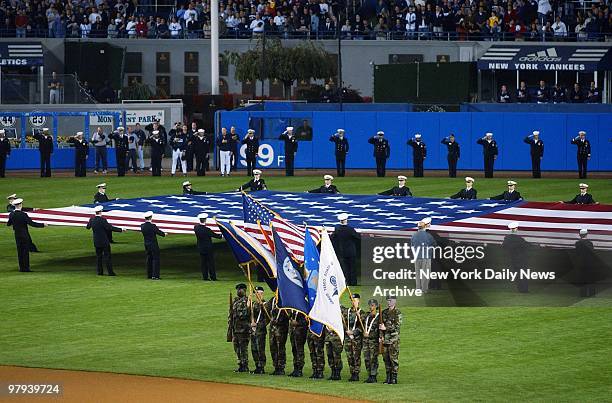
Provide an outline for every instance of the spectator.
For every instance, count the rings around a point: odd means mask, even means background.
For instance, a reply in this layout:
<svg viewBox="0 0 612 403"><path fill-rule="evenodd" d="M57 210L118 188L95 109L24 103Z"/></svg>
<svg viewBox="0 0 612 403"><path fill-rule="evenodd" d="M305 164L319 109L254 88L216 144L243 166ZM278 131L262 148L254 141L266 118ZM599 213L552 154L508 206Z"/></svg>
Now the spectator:
<svg viewBox="0 0 612 403"><path fill-rule="evenodd" d="M80 28L81 38L88 38L90 34L91 30L91 24L89 24L89 20L87 19L83 19L83 21L80 25Z"/></svg>
<svg viewBox="0 0 612 403"><path fill-rule="evenodd" d="M253 36L260 35L264 32L264 21L261 20L261 16L258 14L256 14L255 19L251 22L250 27L249 27L253 34Z"/></svg>
<svg viewBox="0 0 612 403"><path fill-rule="evenodd" d="M168 39L170 37L170 33L168 25L167 26L166 21L164 18L160 18L159 22L157 25L157 32L158 38L164 39Z"/></svg>
<svg viewBox="0 0 612 403"><path fill-rule="evenodd" d="M536 91L536 102L539 104L544 103L548 103L549 101L549 91L544 80L540 80L538 89Z"/></svg>
<svg viewBox="0 0 612 403"><path fill-rule="evenodd" d="M556 83L553 88L552 95L553 103L557 104L559 103L563 103L567 102L567 96L565 88Z"/></svg>
<svg viewBox="0 0 612 403"><path fill-rule="evenodd" d="M136 25L136 33L138 38L143 38L147 37L147 25L145 20L143 16L139 17L138 21Z"/></svg>
<svg viewBox="0 0 612 403"><path fill-rule="evenodd" d="M15 18L15 22L16 36L18 38L22 38L26 37L26 33L29 19L28 18L24 11L20 10Z"/></svg>
<svg viewBox="0 0 612 403"><path fill-rule="evenodd" d="M118 30L115 20L111 20L107 28L107 38L111 39L119 37L118 36Z"/></svg>
<svg viewBox="0 0 612 403"><path fill-rule="evenodd" d="M184 20L187 21L191 18L193 17L193 19L197 21L198 19L198 13L193 7L193 3L191 3L188 5L188 9L184 11L183 16Z"/></svg>
<svg viewBox="0 0 612 403"><path fill-rule="evenodd" d="M519 87L516 92L516 102L521 103L525 103L529 102L530 98L529 92L524 81L521 81Z"/></svg>
<svg viewBox="0 0 612 403"><path fill-rule="evenodd" d="M570 102L573 103L581 103L584 101L582 91L579 83L575 83L572 90L570 92Z"/></svg>
<svg viewBox="0 0 612 403"><path fill-rule="evenodd" d="M500 91L498 98L498 102L501 103L511 103L512 101L506 85L502 85Z"/></svg>
<svg viewBox="0 0 612 403"><path fill-rule="evenodd" d="M56 104L61 103L60 94L61 86L61 82L58 78L56 72L54 71L48 84L49 94L49 104Z"/></svg>
<svg viewBox="0 0 612 403"><path fill-rule="evenodd" d="M414 7L410 6L409 9L408 13L406 15L406 34L408 39L413 39L417 28L417 16Z"/></svg>
<svg viewBox="0 0 612 403"><path fill-rule="evenodd" d="M186 27L188 34L188 38L193 39L194 39L198 38L201 31L201 27L197 20L192 16L191 15L187 21Z"/></svg>
<svg viewBox="0 0 612 403"><path fill-rule="evenodd" d="M576 22L576 25L574 31L576 36L576 40L579 41L586 41L588 36L586 30L586 25L582 16L578 15Z"/></svg>
<svg viewBox="0 0 612 403"><path fill-rule="evenodd" d="M552 31L553 29L555 39L560 40L564 40L567 36L567 28L565 24L561 19L559 15L557 15L555 22L552 26Z"/></svg>
<svg viewBox="0 0 612 403"><path fill-rule="evenodd" d="M176 17L172 17L172 21L169 27L170 33L170 35L172 39L176 39L181 38L182 34L182 27L177 21Z"/></svg>
<svg viewBox="0 0 612 403"><path fill-rule="evenodd" d="M596 87L595 82L591 82L590 85L586 99L587 104L588 103L597 103L601 102L600 93L599 89Z"/></svg>
<svg viewBox="0 0 612 403"><path fill-rule="evenodd" d="M130 16L125 27L125 30L127 34L128 38L135 39L137 35L137 23L135 20L134 16Z"/></svg>

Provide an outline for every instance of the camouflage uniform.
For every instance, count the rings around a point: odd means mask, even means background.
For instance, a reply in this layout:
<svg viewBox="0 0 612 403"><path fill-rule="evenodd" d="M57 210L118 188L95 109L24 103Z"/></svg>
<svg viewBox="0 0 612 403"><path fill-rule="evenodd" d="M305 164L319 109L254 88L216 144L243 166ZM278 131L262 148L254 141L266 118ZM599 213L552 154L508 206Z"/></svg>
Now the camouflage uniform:
<svg viewBox="0 0 612 403"><path fill-rule="evenodd" d="M290 314L291 318L289 322L289 336L292 349L294 371L289 375L292 376L298 377L302 376L302 370L304 366L305 355L304 351L308 330L308 322L303 314L295 312Z"/></svg>
<svg viewBox="0 0 612 403"><path fill-rule="evenodd" d="M332 371L332 373L329 379L332 380L340 380L340 375L343 365L341 353L342 353L343 346L342 342L340 338L335 332L328 328L327 327L325 335L325 344L327 352L328 364Z"/></svg>
<svg viewBox="0 0 612 403"><path fill-rule="evenodd" d="M383 357L385 364L387 375L387 383L397 383L397 375L399 364L400 331L402 320L402 315L399 309L396 307L393 309L387 308L382 311L382 321L387 329L383 331L384 336L383 343Z"/></svg>
<svg viewBox="0 0 612 403"><path fill-rule="evenodd" d="M363 351L365 366L367 370L369 383L376 382L376 378L378 369L379 341L379 317L378 312L373 313L365 313L362 318L365 329L365 332L363 336Z"/></svg>
<svg viewBox="0 0 612 403"><path fill-rule="evenodd" d="M326 330L323 326L321 337L316 335L310 331L308 331L307 338L308 345L310 353L311 362L313 374L312 374L311 378L315 379L319 379L323 378L323 374L325 366L325 334Z"/></svg>
<svg viewBox="0 0 612 403"><path fill-rule="evenodd" d="M244 372L248 371L248 347L251 328L250 327L250 313L247 303L249 299L245 296L241 297L236 297L233 302L232 307L231 321L233 336L232 340L234 348L238 361L238 372Z"/></svg>
<svg viewBox="0 0 612 403"><path fill-rule="evenodd" d="M276 297L266 302L266 308L272 319L271 318L269 333L270 334L269 338L270 350L275 371L274 374L279 375L284 374L284 370L286 363L286 344L288 332L288 316L285 310L279 309L276 302Z"/></svg>
<svg viewBox="0 0 612 403"><path fill-rule="evenodd" d="M363 337L362 323L360 319L364 312L360 309L356 312L353 307L349 308L342 307L342 314L345 319L346 327L345 331L344 348L347 356L347 360L351 375L350 381L355 381L359 379L359 376L361 364L361 356ZM352 335L347 334L348 331L352 331Z"/></svg>
<svg viewBox="0 0 612 403"><path fill-rule="evenodd" d="M265 300L261 302L254 302L253 307L253 319L255 323L255 328L251 327L251 352L256 368L255 373L264 373L264 370L266 362L266 346L267 324L269 320L263 307Z"/></svg>

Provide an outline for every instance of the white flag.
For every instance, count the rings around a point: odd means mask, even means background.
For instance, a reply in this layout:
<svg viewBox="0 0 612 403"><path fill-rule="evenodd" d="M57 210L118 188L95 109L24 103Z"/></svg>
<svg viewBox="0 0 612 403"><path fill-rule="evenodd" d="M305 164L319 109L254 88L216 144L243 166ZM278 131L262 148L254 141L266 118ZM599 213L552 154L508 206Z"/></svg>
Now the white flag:
<svg viewBox="0 0 612 403"><path fill-rule="evenodd" d="M317 290L317 295L309 315L313 319L325 325L330 329L337 333L341 340L344 341L344 329L340 303L340 297L346 288L346 284L344 275L328 234L324 228L321 238L321 249Z"/></svg>

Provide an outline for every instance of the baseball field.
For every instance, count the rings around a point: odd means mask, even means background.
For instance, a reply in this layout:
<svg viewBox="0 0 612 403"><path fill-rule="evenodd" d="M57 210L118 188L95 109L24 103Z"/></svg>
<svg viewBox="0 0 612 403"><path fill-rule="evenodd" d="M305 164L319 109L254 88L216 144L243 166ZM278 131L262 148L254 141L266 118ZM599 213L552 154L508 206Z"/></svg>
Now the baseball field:
<svg viewBox="0 0 612 403"><path fill-rule="evenodd" d="M32 273L19 273L12 230L2 225L0 231L0 365L122 373L245 385L377 401L607 401L612 395L612 291L606 290L569 308L403 308L404 320L401 333L399 385L348 383L345 369L342 381L311 380L308 353L304 379L234 373L236 362L232 344L226 342L228 292L245 279L223 241L215 245L219 282L201 282L194 236L172 235L160 240L162 281L146 281L142 236L134 231L115 235L113 262L117 277L95 276L95 256L90 232L79 228L53 227L31 230L32 238L42 253L31 254ZM0 196L16 193L25 200L25 207L55 207L91 203L97 182L107 182L109 197L127 198L180 193L182 178L138 176L119 178L113 176L80 178L60 177L47 180L26 176L0 180ZM520 179L518 189L527 200L542 201L570 200L577 192L578 179ZM463 178L409 178L408 185L416 196L446 197L463 187ZM334 181L342 193L371 194L392 187L396 179L348 176ZM320 186L321 176L265 178L270 190L302 191ZM195 189L211 192L230 191L246 181L244 176L225 178L208 176L203 178L190 177ZM612 204L612 179L589 179L590 190L598 202ZM507 176L491 179L475 178L479 196L490 196L504 191ZM245 400L253 393L266 395L268 389L243 390ZM136 383L124 382L122 389L138 388ZM284 399L309 400L304 394ZM288 344L288 369L291 365L291 352Z"/></svg>

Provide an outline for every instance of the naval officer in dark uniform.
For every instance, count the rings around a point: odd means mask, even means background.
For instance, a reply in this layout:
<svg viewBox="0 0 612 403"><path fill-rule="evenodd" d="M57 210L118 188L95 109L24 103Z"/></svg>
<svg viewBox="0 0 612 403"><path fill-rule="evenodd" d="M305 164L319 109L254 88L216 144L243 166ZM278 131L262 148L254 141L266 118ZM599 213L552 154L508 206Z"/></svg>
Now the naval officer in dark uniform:
<svg viewBox="0 0 612 403"><path fill-rule="evenodd" d="M485 136L477 140L477 144L481 145L483 149L484 164L485 178L492 178L494 170L494 162L497 158L499 152L498 147L496 142L493 138L493 133L489 132L485 134Z"/></svg>
<svg viewBox="0 0 612 403"><path fill-rule="evenodd" d="M577 146L577 157L579 177L581 179L587 179L587 163L591 156L591 146L589 141L586 137L586 131L579 131L579 135L570 141Z"/></svg>
<svg viewBox="0 0 612 403"><path fill-rule="evenodd" d="M530 145L530 152L532 164L532 178L541 178L541 161L543 157L544 151L544 145L542 141L539 137L540 133L539 131L533 131L532 135L525 137L524 142Z"/></svg>
<svg viewBox="0 0 612 403"><path fill-rule="evenodd" d="M329 140L335 144L335 153L337 170L337 174L340 178L345 176L345 170L346 156L349 151L349 143L345 135L344 129L337 129L337 132L331 136Z"/></svg>
<svg viewBox="0 0 612 403"><path fill-rule="evenodd" d="M332 184L334 178L330 175L324 175L324 185L318 188L307 191L310 193L328 193L335 194L340 193L336 186Z"/></svg>
<svg viewBox="0 0 612 403"><path fill-rule="evenodd" d="M97 193L94 196L94 204L103 203L118 200L114 198L112 199L111 199L107 196L106 191L106 183L102 183L97 185L97 189L98 189Z"/></svg>
<svg viewBox="0 0 612 403"><path fill-rule="evenodd" d="M15 209L9 214L7 226L13 227L16 244L20 272L31 272L30 267L29 254L31 246L31 237L29 233L28 226L31 226L37 228L42 228L47 226L47 224L38 223L33 221L28 215L28 214L22 211L23 203L23 199L17 198L12 201L12 205Z"/></svg>
<svg viewBox="0 0 612 403"><path fill-rule="evenodd" d="M161 176L162 168L162 161L165 151L165 142L161 135L159 130L153 130L151 136L144 141L151 146L151 160L150 162L151 166L152 176Z"/></svg>
<svg viewBox="0 0 612 403"><path fill-rule="evenodd" d="M331 238L335 250L345 276L348 285L352 286L357 284L357 278L355 270L355 264L357 253L357 245L360 241L360 236L355 230L355 229L348 225L348 214L342 213L337 216L339 223L335 228Z"/></svg>
<svg viewBox="0 0 612 403"><path fill-rule="evenodd" d="M522 200L523 199L520 193L516 189L517 182L510 180L506 182L508 190L503 192L504 193L491 197L490 196L490 200L502 200L507 202L514 201Z"/></svg>
<svg viewBox="0 0 612 403"><path fill-rule="evenodd" d="M589 185L585 183L579 183L579 193L571 200L560 203L573 204L598 204L590 193L587 192L589 187Z"/></svg>
<svg viewBox="0 0 612 403"><path fill-rule="evenodd" d="M475 188L473 188L474 180L472 177L466 177L465 179L466 187L455 194L450 196L451 199L472 200L477 199L477 192Z"/></svg>
<svg viewBox="0 0 612 403"><path fill-rule="evenodd" d="M510 268L514 273L518 273L527 267L529 252L531 246L523 237L518 234L519 223L515 221L508 223L508 226L510 232L504 239L502 246L507 256L510 263ZM516 282L518 291L522 293L528 293L528 280L517 275L518 278Z"/></svg>
<svg viewBox="0 0 612 403"><path fill-rule="evenodd" d="M259 146L259 138L255 136L255 131L252 129L248 129L247 136L240 142L246 145L245 155L246 153L247 175L251 177L256 166L256 162L258 154Z"/></svg>
<svg viewBox="0 0 612 403"><path fill-rule="evenodd" d="M51 177L51 155L54 149L53 138L48 128L43 128L41 133L35 133L34 138L38 141L39 145L40 161L40 177Z"/></svg>
<svg viewBox="0 0 612 403"><path fill-rule="evenodd" d="M298 140L293 132L293 127L287 127L285 132L284 132L279 136L279 140L284 141L285 163L286 176L294 176L294 163L295 155L298 149Z"/></svg>
<svg viewBox="0 0 612 403"><path fill-rule="evenodd" d="M104 207L99 205L94 208L95 216L90 219L86 227L87 229L91 229L93 232L93 239L96 255L96 259L97 275L103 275L103 265L105 264L107 269L107 273L110 277L116 275L112 268L111 251L109 234L113 232L123 232L123 229L111 225L102 215Z"/></svg>
<svg viewBox="0 0 612 403"><path fill-rule="evenodd" d="M86 161L88 157L89 147L87 141L83 140L83 132L79 131L74 137L69 138L68 143L72 145L75 149L75 177L86 177Z"/></svg>
<svg viewBox="0 0 612 403"><path fill-rule="evenodd" d="M0 128L0 178L4 178L5 174L6 164L7 158L9 158L11 153L11 145L9 140L5 136L5 130Z"/></svg>
<svg viewBox="0 0 612 403"><path fill-rule="evenodd" d="M258 169L253 169L253 178L248 182L239 187L236 191L243 191L248 190L252 192L255 191L268 190L264 180L261 176L262 171Z"/></svg>
<svg viewBox="0 0 612 403"><path fill-rule="evenodd" d="M422 136L420 133L416 133L415 136L407 141L407 144L412 147L413 151L413 163L414 177L424 177L424 170L423 165L427 155L427 151L425 143L422 140Z"/></svg>
<svg viewBox="0 0 612 403"><path fill-rule="evenodd" d="M116 131L110 134L109 138L115 141L115 147L117 170L117 176L121 177L125 176L127 168L128 155L129 151L129 138L125 132L125 128L121 127L117 127Z"/></svg>
<svg viewBox="0 0 612 403"><path fill-rule="evenodd" d="M200 191L196 191L194 190L191 182L190 181L186 181L182 183L183 195L183 196L194 195L205 195L208 193L206 192Z"/></svg>
<svg viewBox="0 0 612 403"><path fill-rule="evenodd" d="M157 240L157 236L165 237L167 235L163 232L152 222L153 218L153 212L149 211L144 216L145 221L141 226L141 232L143 235L144 243L146 254L146 258L147 278L154 280L160 280L160 249Z"/></svg>
<svg viewBox="0 0 612 403"><path fill-rule="evenodd" d="M210 150L211 141L209 137L205 133L204 129L198 129L196 133L191 137L191 146L193 154L195 155L197 176L205 176L208 168L208 160L207 156Z"/></svg>
<svg viewBox="0 0 612 403"><path fill-rule="evenodd" d="M449 176L453 178L456 177L458 159L460 158L460 148L459 144L456 140L455 136L451 133L449 136L442 139L441 143L447 146L448 153L447 156Z"/></svg>
<svg viewBox="0 0 612 403"><path fill-rule="evenodd" d="M197 216L200 222L194 226L194 230L197 240L197 246L200 254L201 266L202 280L209 281L217 281L214 259L214 256L212 238L222 239L222 236L213 232L210 228L206 226L206 220L208 217L208 213L202 213Z"/></svg>
<svg viewBox="0 0 612 403"><path fill-rule="evenodd" d="M378 177L384 177L386 173L386 164L387 160L390 156L390 146L388 140L384 138L384 131L378 131L376 136L371 137L367 142L374 145L374 150L373 155L376 161L376 169Z"/></svg>
<svg viewBox="0 0 612 403"><path fill-rule="evenodd" d="M378 195L384 195L404 197L409 196L413 196L410 190L406 185L406 181L407 177L402 175L397 177L398 181L398 185L388 190L378 193Z"/></svg>

